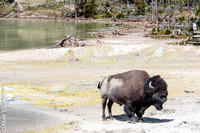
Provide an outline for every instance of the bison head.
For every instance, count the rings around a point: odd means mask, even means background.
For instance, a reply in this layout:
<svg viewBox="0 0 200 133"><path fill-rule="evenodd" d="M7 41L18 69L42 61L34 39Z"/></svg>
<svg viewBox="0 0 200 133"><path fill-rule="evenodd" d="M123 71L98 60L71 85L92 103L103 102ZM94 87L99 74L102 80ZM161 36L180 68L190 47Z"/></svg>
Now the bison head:
<svg viewBox="0 0 200 133"><path fill-rule="evenodd" d="M155 76L154 76L148 79L145 84L144 88L145 90L145 94L146 98L150 100L153 105L154 105L157 110L161 110L163 108L162 106L167 99L168 92L167 89L167 83L159 76L161 75L157 75Z"/></svg>

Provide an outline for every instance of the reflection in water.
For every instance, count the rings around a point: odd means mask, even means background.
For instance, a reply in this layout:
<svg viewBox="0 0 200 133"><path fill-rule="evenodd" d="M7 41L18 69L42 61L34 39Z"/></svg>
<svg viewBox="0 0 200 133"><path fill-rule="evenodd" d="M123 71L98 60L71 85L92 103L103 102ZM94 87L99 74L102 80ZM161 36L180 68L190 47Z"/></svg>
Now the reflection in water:
<svg viewBox="0 0 200 133"><path fill-rule="evenodd" d="M16 50L23 49L36 48L40 48L50 46L55 44L61 39L65 37L65 34L70 35L74 37L76 33L77 38L91 38L91 36L90 32L97 32L101 30L101 31L107 29L109 25L98 23L78 22L74 21L70 22L63 21L49 20L29 20L11 19L3 20L5 19L0 19L0 51Z"/></svg>

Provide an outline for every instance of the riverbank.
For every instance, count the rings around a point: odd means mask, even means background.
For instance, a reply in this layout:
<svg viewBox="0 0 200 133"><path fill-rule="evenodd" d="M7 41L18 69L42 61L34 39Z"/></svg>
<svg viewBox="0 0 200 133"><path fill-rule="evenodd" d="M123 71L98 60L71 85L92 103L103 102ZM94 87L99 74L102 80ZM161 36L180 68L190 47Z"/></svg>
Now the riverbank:
<svg viewBox="0 0 200 133"><path fill-rule="evenodd" d="M145 32L144 29L135 29L136 32L132 32L125 36L117 36L106 38L101 38L85 40L89 46L73 48L43 49L22 50L18 51L0 53L0 80L4 88L8 106L8 110L13 109L9 106L20 104L19 108L23 110L27 104L38 108L32 110L40 110L45 114L53 113L52 118L48 120L51 124L40 125L42 121L43 117L36 115L36 121L30 120L32 128L27 128L26 132L48 131L69 132L151 132L163 131L164 132L198 132L200 129L199 121L200 113L199 102L200 62L200 51L199 47L189 45L185 46L171 45L167 44L178 41L173 39L155 39L144 37ZM147 110L145 114L145 123L138 123L133 125L127 122L131 120L125 116L123 111L123 107L114 104L113 113L115 119L104 122L101 119L101 100L99 91L96 86L104 77L113 74L127 71L133 69L139 69L146 70L151 76L159 74L165 79L168 85L169 97L162 111L156 111L153 107ZM8 114L8 123L14 119L19 121L22 125L17 125L20 131L23 131L25 123L18 118L28 113L21 114L19 110L18 117L12 116L12 120ZM16 126L10 127L10 123L7 128L12 131ZM52 124L56 117L58 123ZM12 108L16 110L16 106ZM58 118L56 114L60 115Z"/></svg>

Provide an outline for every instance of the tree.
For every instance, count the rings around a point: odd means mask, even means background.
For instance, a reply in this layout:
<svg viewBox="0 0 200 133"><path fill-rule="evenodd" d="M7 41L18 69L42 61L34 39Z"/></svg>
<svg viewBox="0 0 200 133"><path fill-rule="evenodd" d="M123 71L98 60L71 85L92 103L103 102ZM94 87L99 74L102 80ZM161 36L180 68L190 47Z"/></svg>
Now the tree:
<svg viewBox="0 0 200 133"><path fill-rule="evenodd" d="M135 0L136 11L136 15L144 15L145 13L145 1L143 0Z"/></svg>
<svg viewBox="0 0 200 133"><path fill-rule="evenodd" d="M74 8L75 14L75 18L77 21L77 0L75 0Z"/></svg>

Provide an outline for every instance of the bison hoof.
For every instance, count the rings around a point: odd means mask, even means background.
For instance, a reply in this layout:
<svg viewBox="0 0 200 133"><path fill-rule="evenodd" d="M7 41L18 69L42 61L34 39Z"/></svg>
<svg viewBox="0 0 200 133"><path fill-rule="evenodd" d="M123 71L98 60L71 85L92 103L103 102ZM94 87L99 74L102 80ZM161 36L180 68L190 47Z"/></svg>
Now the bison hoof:
<svg viewBox="0 0 200 133"><path fill-rule="evenodd" d="M135 124L136 122L135 121L131 121L131 124Z"/></svg>
<svg viewBox="0 0 200 133"><path fill-rule="evenodd" d="M110 116L107 118L112 120L115 119L111 116Z"/></svg>
<svg viewBox="0 0 200 133"><path fill-rule="evenodd" d="M106 118L102 118L103 121L106 121Z"/></svg>
<svg viewBox="0 0 200 133"><path fill-rule="evenodd" d="M139 123L143 123L144 121L143 120L139 120Z"/></svg>
<svg viewBox="0 0 200 133"><path fill-rule="evenodd" d="M131 124L137 123L136 122L136 120L131 120Z"/></svg>

